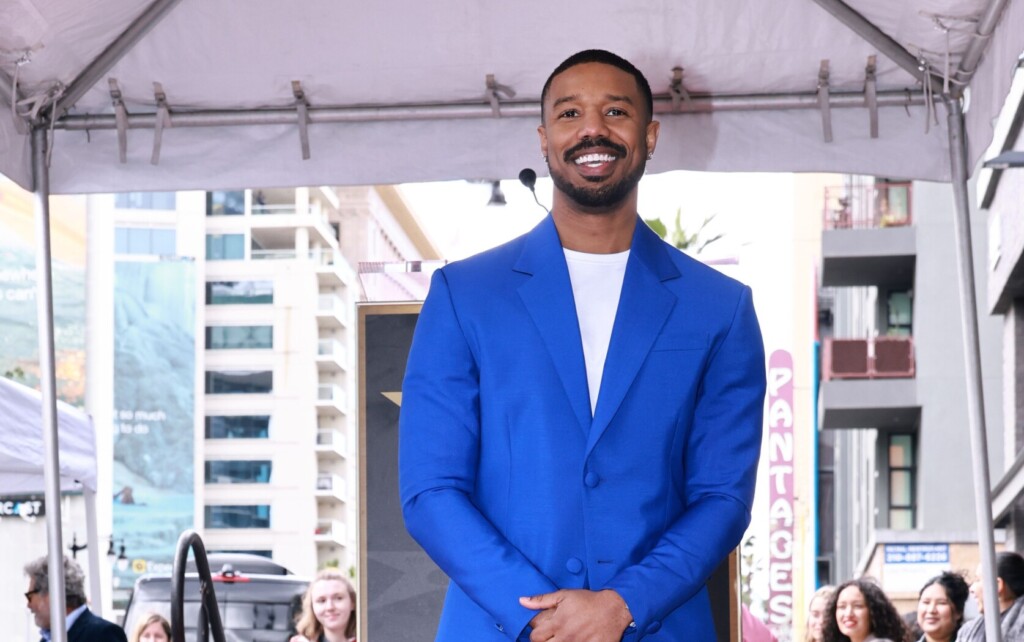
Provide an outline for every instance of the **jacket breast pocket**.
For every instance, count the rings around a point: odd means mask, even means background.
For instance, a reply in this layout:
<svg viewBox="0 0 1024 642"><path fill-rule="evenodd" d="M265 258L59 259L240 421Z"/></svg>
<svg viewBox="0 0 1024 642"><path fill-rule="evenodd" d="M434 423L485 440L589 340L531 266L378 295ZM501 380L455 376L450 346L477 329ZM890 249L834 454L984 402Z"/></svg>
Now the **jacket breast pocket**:
<svg viewBox="0 0 1024 642"><path fill-rule="evenodd" d="M655 341L652 351L677 351L704 350L708 347L709 341L708 333L677 332L668 331L664 331Z"/></svg>

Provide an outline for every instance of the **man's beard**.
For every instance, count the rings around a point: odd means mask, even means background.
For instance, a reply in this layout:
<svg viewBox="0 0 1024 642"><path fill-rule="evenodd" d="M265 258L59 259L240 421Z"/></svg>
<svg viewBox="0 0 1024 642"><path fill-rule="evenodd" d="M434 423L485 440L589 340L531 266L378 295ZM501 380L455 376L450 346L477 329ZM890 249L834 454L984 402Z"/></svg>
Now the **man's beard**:
<svg viewBox="0 0 1024 642"><path fill-rule="evenodd" d="M576 186L561 172L557 170L548 161L549 173L556 188L581 207L594 210L610 208L620 204L637 186L645 171L646 160L642 159L640 164L630 173L615 183L597 184L604 178L600 177L583 177L596 185L592 186ZM600 140L595 143L584 147L600 147ZM574 148L566 153L567 156L579 151Z"/></svg>

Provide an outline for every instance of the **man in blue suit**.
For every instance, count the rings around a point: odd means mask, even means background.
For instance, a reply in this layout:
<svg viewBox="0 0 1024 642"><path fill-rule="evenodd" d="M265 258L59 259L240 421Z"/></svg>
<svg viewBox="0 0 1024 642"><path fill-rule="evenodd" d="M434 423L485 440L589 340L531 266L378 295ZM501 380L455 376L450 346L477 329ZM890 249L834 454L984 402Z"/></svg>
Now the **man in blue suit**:
<svg viewBox="0 0 1024 642"><path fill-rule="evenodd" d="M81 567L74 560L63 557L66 609L67 642L126 642L126 635L120 627L93 614L86 605L85 580ZM25 594L29 610L33 613L36 625L40 628L41 642L48 642L51 638L51 624L48 567L48 557L44 556L27 564L24 569L29 578L29 587Z"/></svg>
<svg viewBox="0 0 1024 642"><path fill-rule="evenodd" d="M740 539L749 521L760 445L765 376L763 347L749 289L677 251L657 237L637 216L637 186L659 137L649 84L631 63L608 52L590 49L570 57L553 72L542 92L541 148L556 188L551 215L525 236L436 272L418 322L404 380L400 428L400 494L408 530L451 579L436 639L443 642L548 641L568 642L716 640L704 582Z"/></svg>

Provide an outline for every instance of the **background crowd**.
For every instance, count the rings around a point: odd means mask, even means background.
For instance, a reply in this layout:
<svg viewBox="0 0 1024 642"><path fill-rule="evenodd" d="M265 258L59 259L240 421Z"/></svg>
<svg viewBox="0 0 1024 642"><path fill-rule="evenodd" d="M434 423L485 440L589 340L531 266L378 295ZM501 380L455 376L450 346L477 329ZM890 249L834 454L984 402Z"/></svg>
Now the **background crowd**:
<svg viewBox="0 0 1024 642"><path fill-rule="evenodd" d="M902 616L878 584L867 578L851 580L836 587L823 587L814 594L809 604L805 642L985 642L985 619L981 571L980 567L971 585L960 573L945 572L928 580L920 590L916 612ZM997 581L1000 625L1004 642L1024 642L1024 618L1021 614L1024 602L1024 558L1016 552L1002 552L997 555ZM965 608L970 594L975 598L980 615L974 619L965 621Z"/></svg>

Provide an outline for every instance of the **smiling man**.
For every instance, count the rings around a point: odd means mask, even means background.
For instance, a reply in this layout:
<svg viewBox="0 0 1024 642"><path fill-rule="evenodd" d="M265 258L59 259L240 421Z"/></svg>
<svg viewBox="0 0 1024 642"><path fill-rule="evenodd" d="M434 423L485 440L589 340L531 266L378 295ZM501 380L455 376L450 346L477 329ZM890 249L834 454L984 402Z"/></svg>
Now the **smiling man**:
<svg viewBox="0 0 1024 642"><path fill-rule="evenodd" d="M749 289L671 248L642 223L637 212L638 184L659 137L647 80L631 63L607 51L591 50L575 54L556 68L543 88L540 146L556 188L551 215L524 237L436 272L418 322L404 381L400 429L400 489L407 529L452 580L436 637L443 642L516 640L520 642L715 641L705 581L738 541L749 521L760 444L765 377L763 347Z"/></svg>

